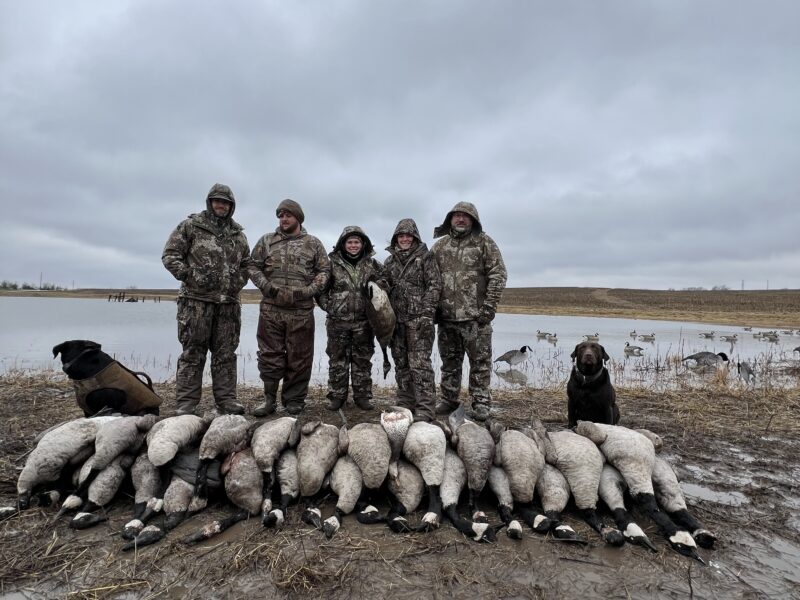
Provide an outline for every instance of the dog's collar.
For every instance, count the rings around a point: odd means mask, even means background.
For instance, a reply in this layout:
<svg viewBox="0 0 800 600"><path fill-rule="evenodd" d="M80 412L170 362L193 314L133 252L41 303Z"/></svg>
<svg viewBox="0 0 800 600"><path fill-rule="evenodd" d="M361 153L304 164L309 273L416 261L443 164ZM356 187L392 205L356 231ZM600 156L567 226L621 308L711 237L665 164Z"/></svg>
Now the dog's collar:
<svg viewBox="0 0 800 600"><path fill-rule="evenodd" d="M78 354L77 356L67 363L62 364L62 370L66 373L69 368L79 359L89 352L96 350L96 348L87 348Z"/></svg>
<svg viewBox="0 0 800 600"><path fill-rule="evenodd" d="M574 372L581 385L584 386L595 381L601 377L606 367L603 367L595 374L588 377L581 372L576 364L574 368Z"/></svg>

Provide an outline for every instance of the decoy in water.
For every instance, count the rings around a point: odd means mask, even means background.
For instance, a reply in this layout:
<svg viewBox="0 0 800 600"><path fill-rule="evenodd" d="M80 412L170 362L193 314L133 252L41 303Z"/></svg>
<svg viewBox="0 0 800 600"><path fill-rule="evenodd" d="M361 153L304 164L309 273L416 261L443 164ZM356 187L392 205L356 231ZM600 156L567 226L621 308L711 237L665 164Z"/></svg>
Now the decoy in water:
<svg viewBox="0 0 800 600"><path fill-rule="evenodd" d="M513 367L527 360L528 356L528 351L533 351L528 345L524 345L518 350L510 350L494 360L494 363L505 362L511 367Z"/></svg>

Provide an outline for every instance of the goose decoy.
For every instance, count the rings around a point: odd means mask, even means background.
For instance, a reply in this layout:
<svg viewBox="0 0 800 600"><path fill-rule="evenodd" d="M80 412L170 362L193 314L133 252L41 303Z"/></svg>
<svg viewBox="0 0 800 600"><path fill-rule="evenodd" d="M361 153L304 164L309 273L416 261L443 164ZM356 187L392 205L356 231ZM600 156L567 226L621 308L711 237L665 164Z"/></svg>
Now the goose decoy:
<svg viewBox="0 0 800 600"><path fill-rule="evenodd" d="M639 340L647 342L654 342L655 340L655 333L650 333L652 334L644 334L639 336Z"/></svg>
<svg viewBox="0 0 800 600"><path fill-rule="evenodd" d="M582 337L584 337L586 341L599 341L599 333L596 332L595 334L586 334Z"/></svg>
<svg viewBox="0 0 800 600"><path fill-rule="evenodd" d="M537 339L544 339L550 336L551 335L549 332L545 332L538 330L537 329L536 335Z"/></svg>
<svg viewBox="0 0 800 600"><path fill-rule="evenodd" d="M708 339L711 339L715 337L715 332L713 331L709 331L707 332L700 332L699 335L700 337Z"/></svg>
<svg viewBox="0 0 800 600"><path fill-rule="evenodd" d="M734 343L738 340L738 335L736 334L732 334L734 335L724 335L720 337L720 340L728 342Z"/></svg>
<svg viewBox="0 0 800 600"><path fill-rule="evenodd" d="M746 331L750 332L752 331L752 327L744 327L743 330Z"/></svg>
<svg viewBox="0 0 800 600"><path fill-rule="evenodd" d="M639 355L643 352L643 348L639 346L631 345L630 342L626 342L624 349L623 349L625 354L630 354Z"/></svg>
<svg viewBox="0 0 800 600"><path fill-rule="evenodd" d="M748 362L744 361L745 362L737 362L737 372L739 377L748 385L755 384L756 377L754 371L752 367Z"/></svg>
<svg viewBox="0 0 800 600"><path fill-rule="evenodd" d="M629 332L629 336L633 338L636 338L638 335L636 331L637 330L631 330L633 331Z"/></svg>
<svg viewBox="0 0 800 600"><path fill-rule="evenodd" d="M799 346L795 348L794 347L793 352L795 352L800 353L800 346Z"/></svg>
<svg viewBox="0 0 800 600"><path fill-rule="evenodd" d="M528 356L528 351L533 351L528 345L524 345L518 350L510 350L494 360L494 363L505 362L511 367L513 367L527 360Z"/></svg>
<svg viewBox="0 0 800 600"><path fill-rule="evenodd" d="M557 335L558 334L555 333L551 334L546 337L546 341L547 341L555 345L557 343L558 339Z"/></svg>
<svg viewBox="0 0 800 600"><path fill-rule="evenodd" d="M681 362L694 361L694 366L699 367L715 367L720 364L729 363L728 355L723 352L715 353L707 351L702 351L683 358Z"/></svg>

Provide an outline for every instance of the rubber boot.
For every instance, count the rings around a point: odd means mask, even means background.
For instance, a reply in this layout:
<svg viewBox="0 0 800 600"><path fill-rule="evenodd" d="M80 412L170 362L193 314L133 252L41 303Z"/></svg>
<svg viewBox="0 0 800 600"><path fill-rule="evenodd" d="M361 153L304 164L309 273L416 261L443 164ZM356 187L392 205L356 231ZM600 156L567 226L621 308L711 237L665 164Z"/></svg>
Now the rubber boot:
<svg viewBox="0 0 800 600"><path fill-rule="evenodd" d="M274 413L276 409L276 405L277 393L279 385L279 381L264 381L264 402L258 406L253 411L253 415L258 418L265 417Z"/></svg>

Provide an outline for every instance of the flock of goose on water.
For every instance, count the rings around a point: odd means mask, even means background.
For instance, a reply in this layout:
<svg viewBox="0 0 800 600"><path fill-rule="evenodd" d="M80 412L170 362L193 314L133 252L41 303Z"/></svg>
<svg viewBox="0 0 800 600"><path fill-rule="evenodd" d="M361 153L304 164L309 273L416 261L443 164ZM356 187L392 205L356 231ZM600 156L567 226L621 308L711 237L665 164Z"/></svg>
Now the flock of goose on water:
<svg viewBox="0 0 800 600"><path fill-rule="evenodd" d="M285 416L253 422L239 415L101 416L71 420L41 433L18 478L18 505L0 510L0 519L10 518L29 507L55 505L64 491L70 491L53 520L75 510L69 526L83 530L106 520L105 509L111 505L129 475L134 489L133 515L121 533L127 550L155 544L189 516L205 509L210 496L223 494L236 507L227 518L216 520L182 539L187 545L210 538L240 520L259 516L265 528L284 527L290 506L300 501L303 522L332 538L351 512L360 524L385 524L396 533L416 534L438 528L445 517L457 530L475 541L494 541L503 527L511 539L521 539L525 528L567 543L588 543L561 518L571 497L578 515L608 544L618 546L626 542L658 550L628 511L625 502L639 506L674 550L701 561L696 546L711 548L717 538L688 512L678 479L670 465L657 455L663 441L652 432L580 421L574 430L547 431L539 421L515 430L496 422L481 424L467 419L461 406L442 422L415 421L410 410L394 406L381 413L379 422L340 426ZM615 522L609 525L598 510L602 499ZM496 512L495 525L478 505L479 495L483 509L491 505ZM323 499L331 493L337 498L332 512ZM467 506L458 504L463 494Z"/></svg>

